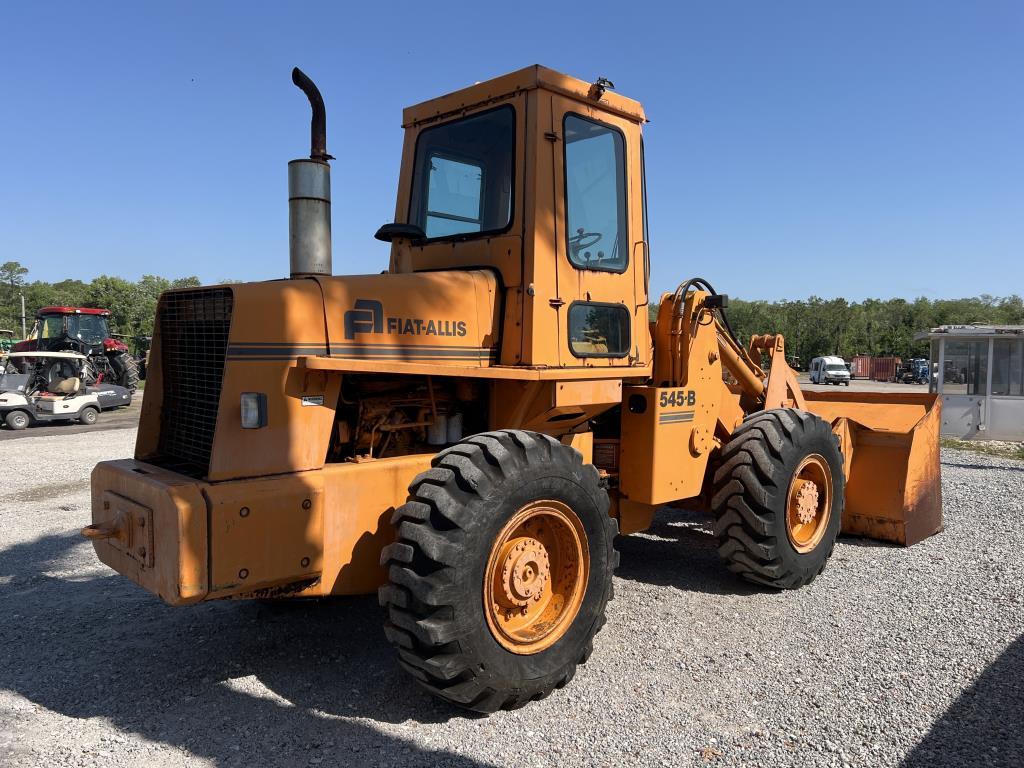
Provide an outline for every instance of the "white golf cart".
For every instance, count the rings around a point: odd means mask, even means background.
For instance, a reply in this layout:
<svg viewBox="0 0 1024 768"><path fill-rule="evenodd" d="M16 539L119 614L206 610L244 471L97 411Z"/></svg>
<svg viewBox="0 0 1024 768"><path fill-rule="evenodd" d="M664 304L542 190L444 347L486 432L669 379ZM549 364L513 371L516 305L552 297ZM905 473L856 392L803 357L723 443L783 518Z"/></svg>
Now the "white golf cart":
<svg viewBox="0 0 1024 768"><path fill-rule="evenodd" d="M83 386L80 373L88 358L76 352L50 352L32 351L10 353L4 356L0 370L0 421L12 430L22 430L34 423L54 421L75 421L89 425L96 423L101 411L131 404L131 392L125 387L99 382L92 386Z"/></svg>

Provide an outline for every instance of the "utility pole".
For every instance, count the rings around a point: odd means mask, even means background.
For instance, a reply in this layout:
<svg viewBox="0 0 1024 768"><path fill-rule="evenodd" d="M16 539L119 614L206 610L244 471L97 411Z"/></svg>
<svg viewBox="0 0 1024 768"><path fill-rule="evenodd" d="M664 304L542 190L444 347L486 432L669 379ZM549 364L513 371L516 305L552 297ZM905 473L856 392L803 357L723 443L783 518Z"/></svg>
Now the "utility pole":
<svg viewBox="0 0 1024 768"><path fill-rule="evenodd" d="M22 293L20 294L21 302L21 313L22 335L22 339L25 339L27 334L26 329L25 299L24 294Z"/></svg>

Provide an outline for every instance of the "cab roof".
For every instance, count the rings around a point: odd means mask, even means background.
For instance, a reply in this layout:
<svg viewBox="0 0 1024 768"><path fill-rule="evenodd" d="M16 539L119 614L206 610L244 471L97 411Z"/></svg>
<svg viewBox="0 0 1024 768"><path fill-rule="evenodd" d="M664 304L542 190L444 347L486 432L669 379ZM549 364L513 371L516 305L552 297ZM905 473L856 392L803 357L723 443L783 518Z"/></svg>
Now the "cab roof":
<svg viewBox="0 0 1024 768"><path fill-rule="evenodd" d="M82 308L63 306L49 306L39 309L36 313L37 317L54 314L85 314L110 316L110 311L105 309L87 308Z"/></svg>
<svg viewBox="0 0 1024 768"><path fill-rule="evenodd" d="M539 65L533 65L508 74L488 80L406 108L403 112L403 129L454 114L523 92L539 88L549 90L585 103L598 104L603 108L620 116L639 123L646 122L646 117L642 106L639 102L607 90L600 92L595 85Z"/></svg>

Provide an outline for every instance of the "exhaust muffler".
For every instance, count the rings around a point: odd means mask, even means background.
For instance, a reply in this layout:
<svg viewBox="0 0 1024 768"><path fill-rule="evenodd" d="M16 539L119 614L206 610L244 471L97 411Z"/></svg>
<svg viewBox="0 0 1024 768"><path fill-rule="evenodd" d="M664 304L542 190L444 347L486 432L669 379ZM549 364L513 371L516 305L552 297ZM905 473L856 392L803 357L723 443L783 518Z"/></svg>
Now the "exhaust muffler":
<svg viewBox="0 0 1024 768"><path fill-rule="evenodd" d="M326 113L322 96L313 81L298 68L293 68L292 81L306 94L312 110L311 123L311 147L309 159L296 159L288 163L289 221L290 276L294 278L316 275L332 275L330 168L328 160L334 159L326 152Z"/></svg>

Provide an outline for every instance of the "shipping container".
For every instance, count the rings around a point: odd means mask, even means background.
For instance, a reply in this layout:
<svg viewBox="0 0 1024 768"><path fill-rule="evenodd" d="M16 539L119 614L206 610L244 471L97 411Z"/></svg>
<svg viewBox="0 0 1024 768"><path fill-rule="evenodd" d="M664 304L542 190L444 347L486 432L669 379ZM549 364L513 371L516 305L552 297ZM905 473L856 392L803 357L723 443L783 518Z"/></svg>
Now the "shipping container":
<svg viewBox="0 0 1024 768"><path fill-rule="evenodd" d="M871 375L871 357L867 355L858 355L853 357L850 364L851 372L851 378L859 378L868 379Z"/></svg>
<svg viewBox="0 0 1024 768"><path fill-rule="evenodd" d="M873 381L888 382L895 382L897 377L897 373L902 363L901 358L893 356L887 357L877 357L871 359L870 373L870 377Z"/></svg>

